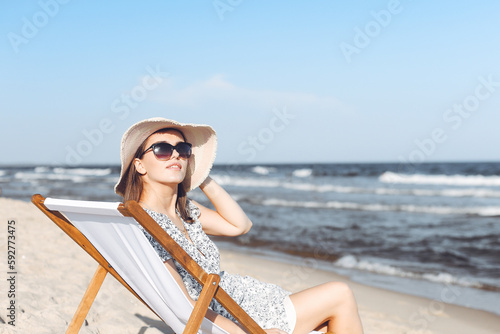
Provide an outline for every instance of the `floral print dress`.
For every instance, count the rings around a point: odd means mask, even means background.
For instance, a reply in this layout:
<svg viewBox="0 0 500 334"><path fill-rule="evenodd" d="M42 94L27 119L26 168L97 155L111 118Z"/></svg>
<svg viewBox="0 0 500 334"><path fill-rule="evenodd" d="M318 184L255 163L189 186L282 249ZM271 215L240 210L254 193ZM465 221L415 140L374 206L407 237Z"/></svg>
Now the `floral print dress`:
<svg viewBox="0 0 500 334"><path fill-rule="evenodd" d="M264 329L277 328L290 333L290 330L284 303L290 293L277 285L262 282L251 277L231 274L220 270L220 256L218 248L202 229L202 226L198 219L201 211L188 199L187 206L195 222L190 223L182 222L192 242L186 237L168 217L167 215L146 209L145 210L206 272L220 275L220 286ZM184 283L191 298L197 300L203 287L179 264L174 260L175 265ZM166 261L172 258L168 252L140 226L144 233L162 260ZM217 313L235 322L235 320L214 298L209 307Z"/></svg>

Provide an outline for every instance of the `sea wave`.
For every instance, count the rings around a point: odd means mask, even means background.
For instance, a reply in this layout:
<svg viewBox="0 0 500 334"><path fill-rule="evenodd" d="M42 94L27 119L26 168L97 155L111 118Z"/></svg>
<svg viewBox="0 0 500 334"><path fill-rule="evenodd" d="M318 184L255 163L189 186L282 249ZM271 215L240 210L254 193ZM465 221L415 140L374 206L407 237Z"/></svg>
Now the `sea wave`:
<svg viewBox="0 0 500 334"><path fill-rule="evenodd" d="M277 206L301 208L310 208L333 209L343 210L364 211L388 211L399 212L424 213L446 215L464 215L487 216L500 216L500 206L478 207L457 207L435 206L423 206L399 204L366 204L351 202L327 201L329 202L309 201L292 201L275 198L270 198L261 201L260 205L271 206Z"/></svg>
<svg viewBox="0 0 500 334"><path fill-rule="evenodd" d="M394 195L398 196L402 195L436 197L465 197L500 198L500 191L485 188L449 189L405 189L383 188L366 188L331 185L320 185L308 183L286 183L274 184L271 186L279 186L290 189L297 190L319 192L332 192L354 194L365 194L388 195Z"/></svg>
<svg viewBox="0 0 500 334"><path fill-rule="evenodd" d="M69 174L73 175L92 176L103 176L111 174L112 170L111 168L65 168L60 167L56 168L53 168L53 172L57 174Z"/></svg>
<svg viewBox="0 0 500 334"><path fill-rule="evenodd" d="M427 184L438 185L461 186L493 186L497 187L500 186L500 176L469 175L435 175L413 174L405 174L390 172L384 172L379 178L380 181L384 183L401 184Z"/></svg>
<svg viewBox="0 0 500 334"><path fill-rule="evenodd" d="M259 166L255 166L250 170L254 173L260 175L268 175L271 173L276 173L278 169L274 167L265 166L261 166L257 165ZM299 169L295 169L291 174L295 177L302 178L311 176L313 174L313 170L309 168L301 168Z"/></svg>
<svg viewBox="0 0 500 334"><path fill-rule="evenodd" d="M252 168L252 172L253 172L260 175L268 175L268 174L276 171L276 168L272 167L256 166Z"/></svg>
<svg viewBox="0 0 500 334"><path fill-rule="evenodd" d="M311 176L313 172L312 169L306 168L302 169L298 169L293 171L292 175L296 177L303 178Z"/></svg>
<svg viewBox="0 0 500 334"><path fill-rule="evenodd" d="M279 188L290 189L299 191L320 192L318 193L330 192L352 194L365 194L405 196L450 197L467 197L490 198L500 198L500 191L487 188L465 188L459 189L455 188L445 189L401 189L377 187L375 188L367 188L335 185L331 184L318 184L303 182L292 182L273 179L252 178L248 178L218 175L213 175L214 179L220 184L224 186L251 187L272 188Z"/></svg>
<svg viewBox="0 0 500 334"><path fill-rule="evenodd" d="M417 273L408 271L386 264L368 261L359 259L355 256L351 255L345 255L332 264L340 268L361 270L378 274L408 278L425 280L437 283L449 284L486 290L493 291L491 290L500 291L500 287L491 286L475 281L469 279L456 277L448 273Z"/></svg>
<svg viewBox="0 0 500 334"><path fill-rule="evenodd" d="M88 177L81 175L55 174L50 174L31 172L18 172L13 176L17 180L21 180L25 182L29 182L45 180L60 181L71 181L77 183L82 183L88 181Z"/></svg>
<svg viewBox="0 0 500 334"><path fill-rule="evenodd" d="M109 175L113 172L111 168L67 168L57 167L53 168L45 167L37 167L30 171L19 171L14 174L14 179L30 182L46 180L65 181L71 181L75 183L82 183L87 181L93 177L101 177Z"/></svg>
<svg viewBox="0 0 500 334"><path fill-rule="evenodd" d="M50 172L51 168L50 167L42 166L38 166L40 167L35 167L34 171L36 172L34 173L45 173Z"/></svg>
<svg viewBox="0 0 500 334"><path fill-rule="evenodd" d="M210 176L218 183L223 186L227 186L250 187L258 187L269 188L280 187L281 182L277 180L258 178L236 177L223 175L214 174Z"/></svg>

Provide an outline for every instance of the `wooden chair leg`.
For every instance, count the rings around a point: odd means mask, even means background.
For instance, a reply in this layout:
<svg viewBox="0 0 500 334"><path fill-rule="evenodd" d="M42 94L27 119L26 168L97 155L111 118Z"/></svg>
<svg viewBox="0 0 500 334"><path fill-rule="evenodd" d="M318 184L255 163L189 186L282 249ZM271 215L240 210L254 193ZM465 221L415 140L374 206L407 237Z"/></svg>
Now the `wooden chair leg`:
<svg viewBox="0 0 500 334"><path fill-rule="evenodd" d="M203 288L192 312L185 328L183 334L193 334L197 333L201 325L203 319L208 309L209 305L213 298L218 288L218 285L220 281L220 276L215 274L209 274Z"/></svg>
<svg viewBox="0 0 500 334"><path fill-rule="evenodd" d="M105 278L107 271L104 267L99 264L95 273L75 313L69 326L66 331L66 334L77 334L80 330L82 325L99 290Z"/></svg>

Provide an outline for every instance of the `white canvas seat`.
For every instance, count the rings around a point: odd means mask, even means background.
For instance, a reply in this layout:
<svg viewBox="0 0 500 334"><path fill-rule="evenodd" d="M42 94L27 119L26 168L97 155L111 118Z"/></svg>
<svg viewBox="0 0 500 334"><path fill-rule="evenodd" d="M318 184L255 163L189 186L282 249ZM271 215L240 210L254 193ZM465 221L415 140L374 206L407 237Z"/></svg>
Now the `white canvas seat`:
<svg viewBox="0 0 500 334"><path fill-rule="evenodd" d="M113 203L74 201L47 198L44 205L51 210L56 210L64 214L86 237L117 272L129 285L150 307L155 313L177 333L181 333L186 325L193 310L193 306L189 301L138 226L137 222L131 217L124 217L118 210L119 203ZM205 318L200 326L203 333L226 334L228 333Z"/></svg>

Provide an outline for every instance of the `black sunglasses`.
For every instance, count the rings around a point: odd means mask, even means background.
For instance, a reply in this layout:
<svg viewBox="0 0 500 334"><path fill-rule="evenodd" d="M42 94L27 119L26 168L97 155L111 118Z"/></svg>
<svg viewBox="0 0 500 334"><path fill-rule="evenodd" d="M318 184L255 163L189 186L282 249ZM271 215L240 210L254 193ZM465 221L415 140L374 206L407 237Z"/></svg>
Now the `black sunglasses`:
<svg viewBox="0 0 500 334"><path fill-rule="evenodd" d="M155 156L159 160L168 160L171 158L174 148L178 153L180 158L187 159L191 156L192 152L191 148L192 146L190 143L180 142L174 146L168 143L164 142L159 142L152 145L141 154L141 157L150 150L152 150Z"/></svg>

